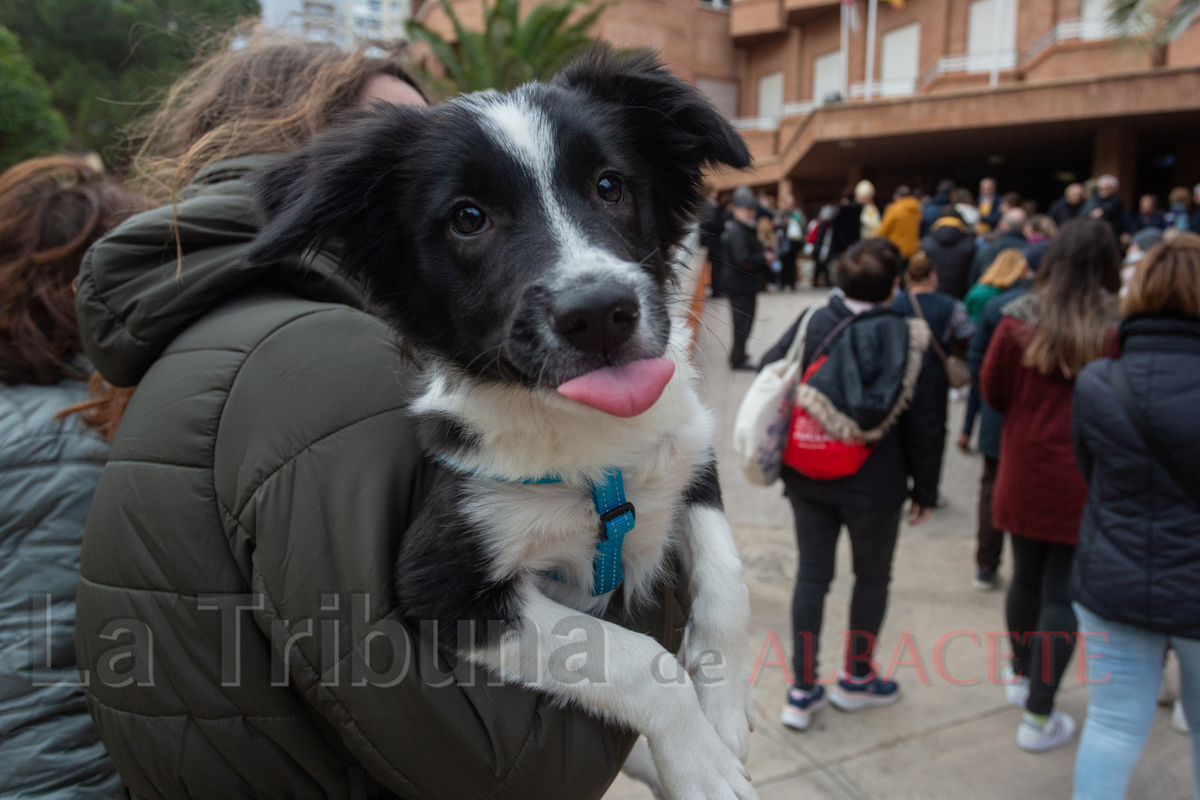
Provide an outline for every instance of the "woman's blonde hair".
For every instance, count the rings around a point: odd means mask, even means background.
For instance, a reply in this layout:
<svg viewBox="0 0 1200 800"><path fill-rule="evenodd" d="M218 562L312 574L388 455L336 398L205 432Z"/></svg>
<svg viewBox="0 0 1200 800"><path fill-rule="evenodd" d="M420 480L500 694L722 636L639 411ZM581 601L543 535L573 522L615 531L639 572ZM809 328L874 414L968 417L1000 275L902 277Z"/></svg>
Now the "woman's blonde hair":
<svg viewBox="0 0 1200 800"><path fill-rule="evenodd" d="M917 251L908 260L905 270L905 275L910 283L919 283L927 280L934 271L935 267L934 263L924 251Z"/></svg>
<svg viewBox="0 0 1200 800"><path fill-rule="evenodd" d="M1024 353L1023 364L1047 376L1058 373L1072 380L1086 364L1102 355L1107 338L1119 320L1116 295L1121 285L1119 271L1121 256L1111 227L1103 221L1089 218L1071 220L1064 225L1043 259L1037 274L1035 289L1038 316L1035 335Z"/></svg>
<svg viewBox="0 0 1200 800"><path fill-rule="evenodd" d="M1151 249L1141 261L1129 283L1122 305L1122 314L1149 313L1167 310L1200 317L1200 236L1190 233L1182 233L1169 241L1165 241Z"/></svg>
<svg viewBox="0 0 1200 800"><path fill-rule="evenodd" d="M1028 269L1028 263L1022 252L1016 248L1007 248L998 254L990 266L979 279L979 283L1003 289L1007 289L1023 277Z"/></svg>
<svg viewBox="0 0 1200 800"><path fill-rule="evenodd" d="M403 50L385 51L375 44L347 51L331 43L310 42L279 32L239 30L222 40L214 53L176 81L157 110L132 126L130 136L134 149L130 174L137 189L160 202L172 201L179 189L187 185L204 167L221 160L246 155L295 151L339 116L358 106L364 85L371 76L384 73L406 81L424 95L424 91L405 68Z"/></svg>

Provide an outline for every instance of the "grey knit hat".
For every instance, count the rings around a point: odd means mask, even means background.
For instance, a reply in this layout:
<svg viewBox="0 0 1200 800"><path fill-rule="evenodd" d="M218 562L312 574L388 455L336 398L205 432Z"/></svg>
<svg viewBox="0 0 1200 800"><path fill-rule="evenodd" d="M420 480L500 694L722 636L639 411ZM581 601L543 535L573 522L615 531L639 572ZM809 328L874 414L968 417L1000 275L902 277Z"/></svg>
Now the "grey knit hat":
<svg viewBox="0 0 1200 800"><path fill-rule="evenodd" d="M757 207L758 202L752 190L747 186L740 186L735 189L733 196L733 204L735 208Z"/></svg>

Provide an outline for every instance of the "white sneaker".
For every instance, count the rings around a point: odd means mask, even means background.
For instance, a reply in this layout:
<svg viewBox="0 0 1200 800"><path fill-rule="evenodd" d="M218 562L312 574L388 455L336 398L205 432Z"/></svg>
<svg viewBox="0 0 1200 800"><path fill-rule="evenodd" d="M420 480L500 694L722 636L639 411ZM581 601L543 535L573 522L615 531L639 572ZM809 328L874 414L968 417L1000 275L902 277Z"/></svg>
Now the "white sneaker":
<svg viewBox="0 0 1200 800"><path fill-rule="evenodd" d="M1007 701L1012 705L1024 709L1028 700L1030 682L1028 677L1016 675L1011 665L1006 665L1002 674Z"/></svg>
<svg viewBox="0 0 1200 800"><path fill-rule="evenodd" d="M1076 723L1071 717L1060 711L1054 710L1045 723L1040 723L1027 712L1023 717L1016 735L1016 743L1018 747L1029 752L1041 753L1068 743L1073 738L1076 728Z"/></svg>
<svg viewBox="0 0 1200 800"><path fill-rule="evenodd" d="M1189 732L1188 722L1185 715L1181 699L1175 699L1171 722L1171 727L1176 731L1187 736Z"/></svg>
<svg viewBox="0 0 1200 800"><path fill-rule="evenodd" d="M815 712L824 708L828 705L828 699L823 686L817 686L807 692L791 687L781 713L781 721L785 726L797 730L807 730L810 725L812 716Z"/></svg>

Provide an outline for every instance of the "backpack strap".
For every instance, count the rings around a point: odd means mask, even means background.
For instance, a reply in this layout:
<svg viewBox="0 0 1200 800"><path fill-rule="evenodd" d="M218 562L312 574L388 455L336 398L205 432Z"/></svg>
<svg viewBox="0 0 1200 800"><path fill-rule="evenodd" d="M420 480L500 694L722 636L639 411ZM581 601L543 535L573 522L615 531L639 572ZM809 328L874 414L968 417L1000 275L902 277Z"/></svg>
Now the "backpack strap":
<svg viewBox="0 0 1200 800"><path fill-rule="evenodd" d="M949 366L946 352L941 345L936 335L931 335L930 342L948 374L949 374ZM923 313L916 294L909 290L907 294L910 302L914 309L916 317L929 324ZM932 334L932 327L930 327Z"/></svg>
<svg viewBox="0 0 1200 800"><path fill-rule="evenodd" d="M1126 374L1120 359L1115 359L1109 362L1109 379L1117 399L1142 439L1154 460L1160 464L1189 499L1195 508L1200 510L1200 486L1198 486L1150 425L1144 411L1134 396Z"/></svg>

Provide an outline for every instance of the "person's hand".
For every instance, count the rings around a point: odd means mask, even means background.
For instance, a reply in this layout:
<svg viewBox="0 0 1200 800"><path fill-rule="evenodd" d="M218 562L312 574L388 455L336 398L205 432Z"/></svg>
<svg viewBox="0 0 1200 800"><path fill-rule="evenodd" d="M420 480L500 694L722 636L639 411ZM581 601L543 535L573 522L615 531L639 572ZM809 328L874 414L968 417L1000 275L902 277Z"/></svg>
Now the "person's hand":
<svg viewBox="0 0 1200 800"><path fill-rule="evenodd" d="M914 526L924 523L929 517L931 512L931 508L922 506L912 501L909 508L907 521L909 525Z"/></svg>
<svg viewBox="0 0 1200 800"><path fill-rule="evenodd" d="M1103 209L1099 207L1093 209L1090 213L1091 218L1095 219L1099 219L1103 217Z"/></svg>

